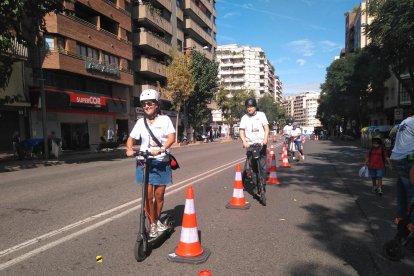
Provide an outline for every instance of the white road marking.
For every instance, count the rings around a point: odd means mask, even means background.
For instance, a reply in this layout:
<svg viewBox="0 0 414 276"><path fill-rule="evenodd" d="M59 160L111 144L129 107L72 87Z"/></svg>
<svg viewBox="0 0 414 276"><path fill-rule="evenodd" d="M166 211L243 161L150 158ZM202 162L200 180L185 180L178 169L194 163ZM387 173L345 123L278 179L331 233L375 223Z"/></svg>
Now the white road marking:
<svg viewBox="0 0 414 276"><path fill-rule="evenodd" d="M135 206L113 216L89 226L85 228L42 246L10 260L4 263L0 264L0 271L25 260L60 244L97 228L122 217L140 208L140 206ZM131 201L106 211L79 221L35 238L12 247L0 252L0 258L6 255L20 250L30 245L43 241L56 235L61 234L70 230L119 210L127 206L141 202L141 198ZM225 170L233 166L239 162L245 160L245 157L231 162L180 182L172 185L168 187L165 195L167 196L177 192L185 188L190 185L201 181ZM176 189L170 190L176 187ZM177 186L183 185L180 187Z"/></svg>

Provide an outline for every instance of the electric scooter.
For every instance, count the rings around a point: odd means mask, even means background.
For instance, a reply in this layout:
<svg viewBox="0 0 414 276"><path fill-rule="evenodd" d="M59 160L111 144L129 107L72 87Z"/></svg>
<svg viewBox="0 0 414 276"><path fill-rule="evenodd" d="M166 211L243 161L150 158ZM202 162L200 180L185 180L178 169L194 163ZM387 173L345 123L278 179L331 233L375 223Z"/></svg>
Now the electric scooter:
<svg viewBox="0 0 414 276"><path fill-rule="evenodd" d="M139 223L138 228L138 233L134 248L135 259L139 262L145 261L146 257L150 255L152 249L162 244L162 240L163 241L170 237L174 230L175 221L171 215L166 215L159 219L161 222L169 228L165 231L158 233L158 237L150 238L146 227L147 225L149 229L149 221L150 220L146 221L147 215L146 217L145 204L149 180L149 173L150 161L153 157L149 151L139 151L134 153L134 156L139 156L143 157L144 171L144 183L142 186L142 195L140 215Z"/></svg>

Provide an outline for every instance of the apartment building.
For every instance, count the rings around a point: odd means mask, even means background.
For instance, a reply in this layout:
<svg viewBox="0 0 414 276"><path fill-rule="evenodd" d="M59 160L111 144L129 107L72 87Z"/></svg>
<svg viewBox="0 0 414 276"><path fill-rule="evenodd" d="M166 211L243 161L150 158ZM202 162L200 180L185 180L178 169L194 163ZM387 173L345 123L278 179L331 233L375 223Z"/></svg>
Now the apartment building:
<svg viewBox="0 0 414 276"><path fill-rule="evenodd" d="M391 72L391 76L385 83L386 90L382 101L369 103L370 108L375 110L374 113L370 114L370 125L387 125L403 120L399 115L397 118L395 114L403 114L403 109L408 110L411 105L409 94L395 76ZM365 32L366 26L370 24L374 18L367 13L367 1L363 1L350 12L346 12L345 33L345 48L341 55L341 56L345 56L350 53L354 52L369 45L370 41ZM401 76L404 81L409 81L409 74Z"/></svg>
<svg viewBox="0 0 414 276"><path fill-rule="evenodd" d="M0 89L0 150L12 150L12 137L17 131L19 136L23 138L28 135L29 123L29 118L28 114L30 110L30 104L27 100L25 93L26 86L24 76L24 63L28 58L28 48L14 40L10 49L4 53L0 53L0 57L8 57L13 59L12 72L8 84L4 89ZM12 102L8 101L7 98L15 98Z"/></svg>
<svg viewBox="0 0 414 276"><path fill-rule="evenodd" d="M279 76L275 75L275 98L276 102L280 103L282 102L283 86L283 82L281 81Z"/></svg>
<svg viewBox="0 0 414 276"><path fill-rule="evenodd" d="M171 56L172 51L188 52L196 50L205 54L207 58L212 59L215 50L217 46L216 37L217 31L215 21L216 19L215 0L154 0L150 1L135 1L132 8L133 28L134 84L133 95L135 103L135 119L143 115L142 110L139 106L139 95L144 89L153 88L157 85L157 81L162 86L166 85L166 65ZM162 106L167 110L169 106L168 101L163 101ZM170 117L175 117L175 113L166 111Z"/></svg>
<svg viewBox="0 0 414 276"><path fill-rule="evenodd" d="M41 51L41 57L37 56L36 49L33 49L33 59L28 69L29 82L29 93L32 106L31 113L31 137L43 137L41 104L39 100L41 92L40 74L38 68L40 63L43 70L43 74L47 113L46 120L46 127L49 133L53 131L56 136L63 138L63 149L70 149L88 148L90 144L98 144L105 137L110 127L119 134L129 132L128 124L130 108L130 101L134 80L131 66L133 60L131 34L131 5L130 0L80 0L65 2L66 12L59 14L50 14L45 17L47 31L44 35L44 47Z"/></svg>
<svg viewBox="0 0 414 276"><path fill-rule="evenodd" d="M319 103L318 105L319 94L311 92L306 92L296 95L283 97L282 104L283 107L286 111L288 116L292 117L296 123L297 123L301 126L306 127L312 127L321 126L320 121L316 117L317 110Z"/></svg>
<svg viewBox="0 0 414 276"><path fill-rule="evenodd" d="M87 148L92 144L96 144L106 137L107 131L111 128L120 136L130 132L138 117L142 116L142 110L139 106L139 94L146 88L155 87L157 82L166 86L166 63L171 57L171 51L201 51L211 60L216 47L216 19L215 0L146 0L141 1L125 0L80 0L65 2L66 12L59 14L50 14L45 17L47 31L44 35L44 48L39 56L34 48L29 55L33 57L27 67L26 76L31 107L30 114L30 137L43 137L42 115L40 102L41 88L40 65L42 69L47 112L46 127L49 133L53 131L57 137L63 137L63 149ZM170 104L165 100L164 107L168 109ZM171 116L175 117L175 112L169 112Z"/></svg>
<svg viewBox="0 0 414 276"><path fill-rule="evenodd" d="M222 83L229 90L237 90L246 89L253 90L258 98L266 94L275 96L275 83L274 79L275 69L266 58L265 53L260 47L240 46L233 44L228 45L221 45L217 47L216 56L219 63L219 78Z"/></svg>

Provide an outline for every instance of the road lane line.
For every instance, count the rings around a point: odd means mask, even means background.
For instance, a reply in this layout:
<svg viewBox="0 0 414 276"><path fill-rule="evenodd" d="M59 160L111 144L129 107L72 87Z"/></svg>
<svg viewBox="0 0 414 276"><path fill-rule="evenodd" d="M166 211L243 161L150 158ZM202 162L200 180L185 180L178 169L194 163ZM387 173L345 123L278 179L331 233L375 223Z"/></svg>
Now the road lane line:
<svg viewBox="0 0 414 276"><path fill-rule="evenodd" d="M133 211L140 208L140 206L135 206L118 214L80 230L76 232L45 245L4 263L0 264L0 271L4 269L20 262L49 249L66 241L83 234L128 214ZM24 248L28 246L42 241L55 235L63 233L88 222L95 220L105 215L113 212L132 204L140 203L141 199L140 197L139 199L126 203L112 209L77 222L30 240L0 252L0 258L6 255ZM165 195L167 196L177 192L185 188L190 185L201 181L225 170L233 166L244 159L244 158L236 160L211 170L177 183L170 186ZM187 184L170 191L174 187L181 185L187 183Z"/></svg>

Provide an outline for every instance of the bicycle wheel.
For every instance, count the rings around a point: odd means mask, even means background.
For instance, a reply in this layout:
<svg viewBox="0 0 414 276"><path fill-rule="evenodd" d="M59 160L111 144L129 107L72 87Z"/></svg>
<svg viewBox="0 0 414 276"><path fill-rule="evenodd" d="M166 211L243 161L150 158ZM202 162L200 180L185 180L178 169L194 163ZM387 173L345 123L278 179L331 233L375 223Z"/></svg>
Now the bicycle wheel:
<svg viewBox="0 0 414 276"><path fill-rule="evenodd" d="M260 199L263 205L266 206L266 194L265 181L265 177L261 167L259 163L258 166L258 184L257 182L258 190L260 195Z"/></svg>

